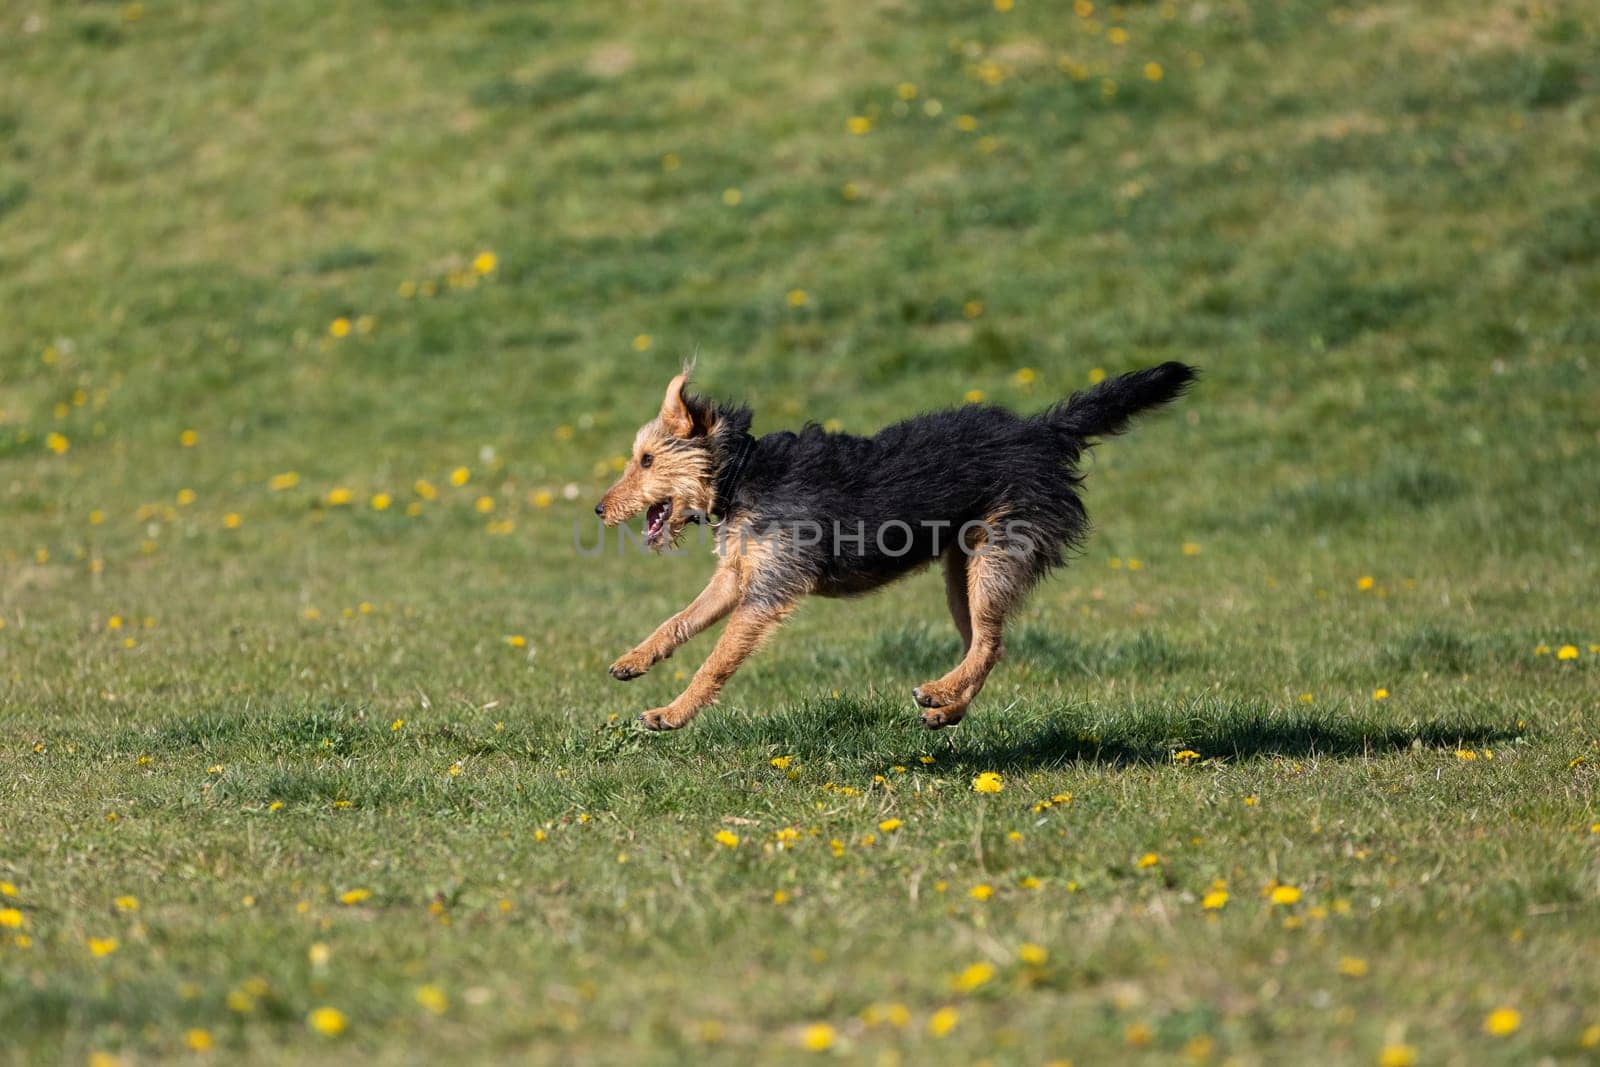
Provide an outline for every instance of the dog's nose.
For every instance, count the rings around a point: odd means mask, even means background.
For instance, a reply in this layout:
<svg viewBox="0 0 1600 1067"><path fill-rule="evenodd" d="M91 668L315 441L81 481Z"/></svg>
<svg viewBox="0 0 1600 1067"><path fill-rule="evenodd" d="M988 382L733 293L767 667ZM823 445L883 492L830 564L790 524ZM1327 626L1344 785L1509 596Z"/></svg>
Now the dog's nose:
<svg viewBox="0 0 1600 1067"><path fill-rule="evenodd" d="M602 517L604 516L604 503L596 503L594 510L595 514Z"/></svg>

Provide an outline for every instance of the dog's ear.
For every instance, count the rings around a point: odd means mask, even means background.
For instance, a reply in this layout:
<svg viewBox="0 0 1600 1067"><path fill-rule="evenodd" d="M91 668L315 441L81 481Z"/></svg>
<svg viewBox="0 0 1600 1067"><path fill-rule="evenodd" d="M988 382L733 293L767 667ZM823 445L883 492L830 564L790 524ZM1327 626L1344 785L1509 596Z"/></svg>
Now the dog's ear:
<svg viewBox="0 0 1600 1067"><path fill-rule="evenodd" d="M660 413L660 424L665 431L676 437L687 438L705 434L710 430L703 405L686 394L688 375L686 371L674 377L668 385Z"/></svg>

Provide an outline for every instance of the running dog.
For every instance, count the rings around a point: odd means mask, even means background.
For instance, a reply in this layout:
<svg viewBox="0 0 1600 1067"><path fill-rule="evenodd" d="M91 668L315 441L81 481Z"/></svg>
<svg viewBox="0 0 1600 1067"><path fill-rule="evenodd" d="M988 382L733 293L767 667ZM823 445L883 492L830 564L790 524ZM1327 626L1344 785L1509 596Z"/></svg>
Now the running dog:
<svg viewBox="0 0 1600 1067"><path fill-rule="evenodd" d="M911 690L925 727L937 729L958 724L1002 655L1004 623L1035 584L1084 541L1089 528L1077 467L1093 439L1123 432L1134 415L1177 399L1198 376L1195 369L1175 361L1109 379L1035 415L1021 416L1001 407L973 405L917 416L865 438L808 425L801 431L752 436L750 409L688 394L688 370L670 381L658 416L637 431L628 463L594 509L608 527L644 513L644 542L658 552L676 543L689 523L711 521L717 532L718 567L701 594L608 668L622 682L638 677L690 639L727 616L729 620L714 649L683 692L666 706L643 713L643 725L654 730L678 729L714 700L735 670L808 594L851 596L871 591L937 560L942 561L948 605L963 645L963 658L950 672Z"/></svg>

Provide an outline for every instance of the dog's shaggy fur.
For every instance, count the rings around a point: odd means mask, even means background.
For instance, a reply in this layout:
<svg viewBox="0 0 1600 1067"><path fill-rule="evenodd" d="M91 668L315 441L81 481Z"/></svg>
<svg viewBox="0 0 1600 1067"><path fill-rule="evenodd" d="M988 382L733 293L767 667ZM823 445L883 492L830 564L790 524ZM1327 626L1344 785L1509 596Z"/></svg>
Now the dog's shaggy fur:
<svg viewBox="0 0 1600 1067"><path fill-rule="evenodd" d="M1135 414L1178 398L1197 375L1193 367L1172 362L1107 380L1036 415L1020 416L1000 407L974 405L910 418L866 439L815 427L753 438L748 408L690 396L686 372L670 382L658 417L639 430L627 468L595 509L609 527L644 512L646 542L658 551L677 541L687 524L711 516L717 523L720 564L701 596L609 668L619 681L637 677L725 615L732 617L712 653L680 697L642 717L653 730L679 728L715 698L738 666L808 593L842 597L869 591L939 559L943 564L948 604L965 649L962 661L946 675L912 690L926 726L936 729L959 722L1001 655L1004 621L1036 583L1081 542L1089 529L1076 466L1093 438L1121 433Z"/></svg>

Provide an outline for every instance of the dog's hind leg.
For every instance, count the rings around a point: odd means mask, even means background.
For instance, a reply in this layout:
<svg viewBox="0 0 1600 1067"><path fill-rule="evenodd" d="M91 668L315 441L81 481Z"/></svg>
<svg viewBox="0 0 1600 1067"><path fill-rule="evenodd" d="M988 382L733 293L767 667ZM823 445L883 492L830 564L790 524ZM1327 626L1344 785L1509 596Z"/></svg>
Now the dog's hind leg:
<svg viewBox="0 0 1600 1067"><path fill-rule="evenodd" d="M970 609L968 598L968 555L957 545L947 552L943 560L945 588L948 607L957 630L961 637L963 656L971 650L973 636Z"/></svg>
<svg viewBox="0 0 1600 1067"><path fill-rule="evenodd" d="M966 559L966 595L972 637L961 662L941 679L914 688L913 697L923 710L922 723L932 730L959 723L1003 653L1003 630L1006 617L1031 587L1034 562L1030 555L991 541L978 546Z"/></svg>
<svg viewBox="0 0 1600 1067"><path fill-rule="evenodd" d="M725 563L716 571L705 589L685 608L661 624L645 641L612 664L608 672L619 681L626 681L644 674L650 667L671 655L674 650L726 616L737 604L739 597L738 573Z"/></svg>

